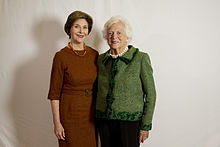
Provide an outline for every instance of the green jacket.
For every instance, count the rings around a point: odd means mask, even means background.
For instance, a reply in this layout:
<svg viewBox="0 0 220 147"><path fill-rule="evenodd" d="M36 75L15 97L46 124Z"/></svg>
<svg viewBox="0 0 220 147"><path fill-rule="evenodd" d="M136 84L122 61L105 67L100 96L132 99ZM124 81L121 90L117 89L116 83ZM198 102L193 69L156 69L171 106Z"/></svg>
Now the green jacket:
<svg viewBox="0 0 220 147"><path fill-rule="evenodd" d="M106 53L100 55L98 58L98 89L96 103L96 118L103 118L117 120L136 121L141 120L140 129L143 130L151 130L152 124L152 119L155 105L156 97L156 93L154 81L153 76L153 72L148 54L141 52L136 48L132 46L128 46L129 50L122 56L115 59L112 58L109 53L109 49Z"/></svg>

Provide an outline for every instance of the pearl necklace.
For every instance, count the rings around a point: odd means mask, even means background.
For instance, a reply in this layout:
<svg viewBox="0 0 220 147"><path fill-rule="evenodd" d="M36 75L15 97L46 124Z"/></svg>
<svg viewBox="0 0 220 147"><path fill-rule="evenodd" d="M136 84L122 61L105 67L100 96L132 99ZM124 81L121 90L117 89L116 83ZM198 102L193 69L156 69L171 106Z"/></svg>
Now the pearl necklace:
<svg viewBox="0 0 220 147"><path fill-rule="evenodd" d="M68 46L69 48L73 50L74 53L78 56L85 56L86 52L86 48L84 43L83 42L84 53L83 54L79 54L72 46L70 42L69 41Z"/></svg>
<svg viewBox="0 0 220 147"><path fill-rule="evenodd" d="M119 54L115 55L113 55L110 50L110 56L112 56L112 58L117 58L118 56L122 56L128 51L128 47L127 47Z"/></svg>

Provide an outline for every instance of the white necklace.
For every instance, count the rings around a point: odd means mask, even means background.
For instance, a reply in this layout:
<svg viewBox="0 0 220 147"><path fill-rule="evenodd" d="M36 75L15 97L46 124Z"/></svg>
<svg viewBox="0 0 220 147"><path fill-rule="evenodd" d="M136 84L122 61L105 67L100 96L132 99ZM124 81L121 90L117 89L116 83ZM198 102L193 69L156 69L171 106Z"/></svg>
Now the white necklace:
<svg viewBox="0 0 220 147"><path fill-rule="evenodd" d="M118 56L122 56L128 51L128 47L127 47L119 54L115 55L113 55L110 50L110 56L112 56L112 58L117 58Z"/></svg>

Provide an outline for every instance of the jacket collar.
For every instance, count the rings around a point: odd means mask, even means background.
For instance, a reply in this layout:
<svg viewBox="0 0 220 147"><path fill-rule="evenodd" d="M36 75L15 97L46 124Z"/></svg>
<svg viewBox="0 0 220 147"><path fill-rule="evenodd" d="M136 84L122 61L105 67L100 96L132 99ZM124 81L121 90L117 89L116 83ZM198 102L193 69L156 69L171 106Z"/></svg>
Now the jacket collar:
<svg viewBox="0 0 220 147"><path fill-rule="evenodd" d="M139 51L139 49L134 47L131 45L128 46L128 51L122 56L117 58L119 58L119 59L127 64L128 64L132 61L135 56ZM104 53L104 57L102 61L102 63L106 66L112 57L110 55L110 48L108 51Z"/></svg>

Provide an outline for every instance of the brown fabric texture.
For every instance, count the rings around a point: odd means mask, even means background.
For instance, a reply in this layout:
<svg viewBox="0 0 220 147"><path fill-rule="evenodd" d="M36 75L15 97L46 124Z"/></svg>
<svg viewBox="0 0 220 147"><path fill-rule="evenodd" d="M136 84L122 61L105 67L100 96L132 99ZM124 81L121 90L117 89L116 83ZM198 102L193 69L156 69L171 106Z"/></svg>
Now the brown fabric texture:
<svg viewBox="0 0 220 147"><path fill-rule="evenodd" d="M85 56L77 56L70 48L66 47L56 53L53 62L50 84L50 88L48 96L48 99L53 100L60 100L60 116L61 122L64 128L66 136L64 141L59 140L59 147L96 147L96 140L94 122L94 109L92 92L93 86L97 76L97 67L96 63L98 52L91 48L86 45L86 52ZM79 51L78 54L83 54L85 51Z"/></svg>

